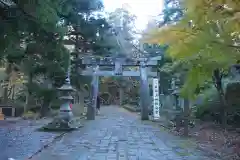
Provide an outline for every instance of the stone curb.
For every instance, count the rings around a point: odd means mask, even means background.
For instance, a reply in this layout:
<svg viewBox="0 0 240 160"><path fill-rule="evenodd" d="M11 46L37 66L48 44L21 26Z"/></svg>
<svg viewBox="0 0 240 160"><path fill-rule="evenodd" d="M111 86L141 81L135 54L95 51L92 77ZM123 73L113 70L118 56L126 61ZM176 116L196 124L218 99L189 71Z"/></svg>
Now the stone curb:
<svg viewBox="0 0 240 160"><path fill-rule="evenodd" d="M26 160L29 160L35 158L33 157L40 153L45 149L49 147L50 147L51 143L52 144L64 136L68 133L68 131L64 131L66 132L63 132L57 135L49 142L48 142L45 144L39 149L30 156L28 156ZM80 119L83 119L83 117L80 117Z"/></svg>
<svg viewBox="0 0 240 160"><path fill-rule="evenodd" d="M197 149L203 152L204 152L205 155L210 156L214 158L222 159L224 157L219 153L215 151L211 150L209 150L209 149L199 145L197 145Z"/></svg>
<svg viewBox="0 0 240 160"><path fill-rule="evenodd" d="M54 139L49 142L43 145L43 146L30 156L28 156L26 160L28 160L34 158L34 156L35 156L40 153L45 149L47 148L56 141L64 136L67 132L64 132L60 134L55 136L56 137L52 138Z"/></svg>

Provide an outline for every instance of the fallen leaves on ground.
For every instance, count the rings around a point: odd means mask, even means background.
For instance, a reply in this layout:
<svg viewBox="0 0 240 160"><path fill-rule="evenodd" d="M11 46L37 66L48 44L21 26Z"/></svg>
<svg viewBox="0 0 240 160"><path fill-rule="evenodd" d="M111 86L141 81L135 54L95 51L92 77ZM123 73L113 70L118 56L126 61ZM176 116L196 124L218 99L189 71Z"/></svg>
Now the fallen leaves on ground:
<svg viewBox="0 0 240 160"><path fill-rule="evenodd" d="M192 137L197 140L199 147L214 154L221 156L223 159L230 160L239 160L240 158L240 133L237 129L233 128L230 130L225 130L223 129L218 125L214 123L208 123L207 122L198 124L193 128L189 128L189 133L190 137ZM176 135L181 136L183 135L183 129L182 127L178 133L176 130L177 129L173 127L171 130L172 133Z"/></svg>

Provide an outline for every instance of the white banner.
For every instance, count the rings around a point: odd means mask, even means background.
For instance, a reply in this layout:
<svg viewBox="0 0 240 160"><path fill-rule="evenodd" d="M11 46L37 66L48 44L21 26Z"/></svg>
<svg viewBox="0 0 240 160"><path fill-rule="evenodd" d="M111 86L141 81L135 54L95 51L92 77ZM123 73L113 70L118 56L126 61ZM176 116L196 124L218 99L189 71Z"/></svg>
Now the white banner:
<svg viewBox="0 0 240 160"><path fill-rule="evenodd" d="M159 91L159 82L158 78L153 78L153 84L152 82L153 92L153 118L155 119L159 119L160 117L160 106Z"/></svg>

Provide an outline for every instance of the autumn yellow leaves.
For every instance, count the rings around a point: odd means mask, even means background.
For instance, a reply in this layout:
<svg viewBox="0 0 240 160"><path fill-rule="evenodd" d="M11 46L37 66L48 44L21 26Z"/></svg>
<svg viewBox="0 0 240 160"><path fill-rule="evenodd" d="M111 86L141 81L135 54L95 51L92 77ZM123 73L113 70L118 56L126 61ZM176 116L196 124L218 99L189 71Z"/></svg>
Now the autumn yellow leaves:
<svg viewBox="0 0 240 160"><path fill-rule="evenodd" d="M195 1L191 0L179 0L180 6L183 12L181 20L150 31L148 34L144 35L143 41L150 43L166 44L169 45L167 53L174 61L179 61L184 63L189 67L188 72L185 84L183 90L188 91L188 94L192 95L196 87L201 86L206 81L211 79L211 76L214 69L219 68L227 71L230 66L240 59L240 0L199 0Z"/></svg>

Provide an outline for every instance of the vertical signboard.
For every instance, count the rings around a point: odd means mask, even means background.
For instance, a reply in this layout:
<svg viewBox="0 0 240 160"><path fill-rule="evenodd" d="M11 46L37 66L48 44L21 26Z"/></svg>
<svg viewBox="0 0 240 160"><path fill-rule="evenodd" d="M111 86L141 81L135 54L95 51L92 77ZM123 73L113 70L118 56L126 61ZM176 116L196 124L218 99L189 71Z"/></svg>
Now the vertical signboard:
<svg viewBox="0 0 240 160"><path fill-rule="evenodd" d="M153 78L153 84L152 82L153 92L153 118L155 119L159 119L160 117L160 106L159 91L159 82L158 78Z"/></svg>
<svg viewBox="0 0 240 160"><path fill-rule="evenodd" d="M118 61L116 61L115 64L115 75L122 75L123 72L122 67L122 63Z"/></svg>

